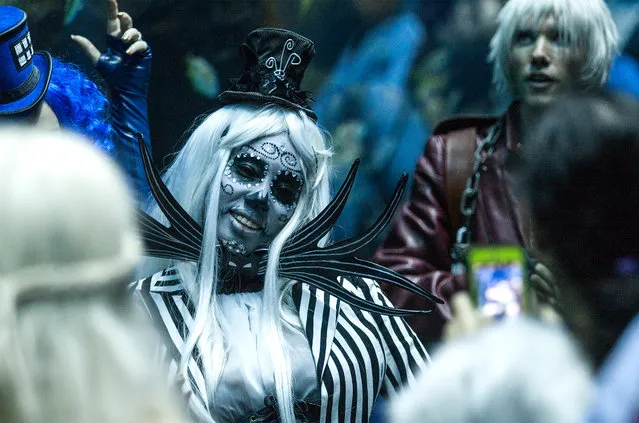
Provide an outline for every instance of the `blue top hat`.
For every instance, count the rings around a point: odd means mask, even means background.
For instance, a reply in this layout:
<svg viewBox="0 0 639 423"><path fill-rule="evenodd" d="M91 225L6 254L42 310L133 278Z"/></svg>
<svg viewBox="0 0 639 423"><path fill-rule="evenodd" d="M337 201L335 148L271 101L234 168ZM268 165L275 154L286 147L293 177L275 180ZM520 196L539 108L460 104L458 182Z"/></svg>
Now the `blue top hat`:
<svg viewBox="0 0 639 423"><path fill-rule="evenodd" d="M47 53L34 53L30 34L27 24L27 16L25 12L15 7L9 6L0 6L0 115L18 114L26 111L38 105L46 93L51 78L51 56Z"/></svg>

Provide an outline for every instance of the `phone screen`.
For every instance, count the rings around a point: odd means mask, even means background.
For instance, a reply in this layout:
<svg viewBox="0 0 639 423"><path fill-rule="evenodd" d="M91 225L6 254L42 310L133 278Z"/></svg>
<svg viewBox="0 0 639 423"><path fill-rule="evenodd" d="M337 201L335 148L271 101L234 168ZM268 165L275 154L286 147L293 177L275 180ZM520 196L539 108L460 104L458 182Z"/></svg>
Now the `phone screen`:
<svg viewBox="0 0 639 423"><path fill-rule="evenodd" d="M471 282L470 287L478 308L482 314L497 318L516 316L526 310L527 286L526 280L527 278L525 253L522 248L515 246L491 246L487 247L474 247L470 249L468 257L468 266Z"/></svg>

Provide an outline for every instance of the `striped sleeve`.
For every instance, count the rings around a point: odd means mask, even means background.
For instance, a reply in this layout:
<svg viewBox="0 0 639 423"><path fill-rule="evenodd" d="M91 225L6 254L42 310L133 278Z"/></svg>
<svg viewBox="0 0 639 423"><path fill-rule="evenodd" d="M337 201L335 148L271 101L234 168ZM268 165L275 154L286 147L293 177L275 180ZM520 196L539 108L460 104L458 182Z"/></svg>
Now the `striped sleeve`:
<svg viewBox="0 0 639 423"><path fill-rule="evenodd" d="M398 391L404 386L413 384L418 374L426 368L430 360L428 353L419 339L403 318L375 314L374 317L378 325L384 346L387 364L382 391L382 395L386 396L391 395ZM371 291L363 293L367 299L388 307L393 307L392 303L385 296L376 282L369 279L362 279Z"/></svg>

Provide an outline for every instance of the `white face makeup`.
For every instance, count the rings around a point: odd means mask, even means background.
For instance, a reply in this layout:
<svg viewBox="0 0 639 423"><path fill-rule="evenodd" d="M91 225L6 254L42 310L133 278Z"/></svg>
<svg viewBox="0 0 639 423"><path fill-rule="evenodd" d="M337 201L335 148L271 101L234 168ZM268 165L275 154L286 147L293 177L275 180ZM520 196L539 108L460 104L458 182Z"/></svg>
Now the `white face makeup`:
<svg viewBox="0 0 639 423"><path fill-rule="evenodd" d="M249 254L259 247L266 247L284 227L294 213L304 182L299 155L294 149L287 134L281 134L270 137L258 139L234 151L226 166L222 180L218 216L218 240L236 254Z"/></svg>

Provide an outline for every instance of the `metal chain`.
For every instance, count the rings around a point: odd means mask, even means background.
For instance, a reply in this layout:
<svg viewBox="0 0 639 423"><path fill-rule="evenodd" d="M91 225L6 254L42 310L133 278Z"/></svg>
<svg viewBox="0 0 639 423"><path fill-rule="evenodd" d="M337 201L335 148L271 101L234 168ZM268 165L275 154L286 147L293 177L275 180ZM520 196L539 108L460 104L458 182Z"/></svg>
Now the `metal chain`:
<svg viewBox="0 0 639 423"><path fill-rule="evenodd" d="M461 225L456 234L456 238L451 253L453 262L452 265L452 274L465 273L465 252L472 239L472 233L470 229L471 221L476 211L480 179L482 174L486 170L485 162L493 153L503 127L503 121L501 120L490 128L487 136L482 139L474 154L474 163L472 172L466 182L466 185L461 197L460 205L461 217Z"/></svg>

